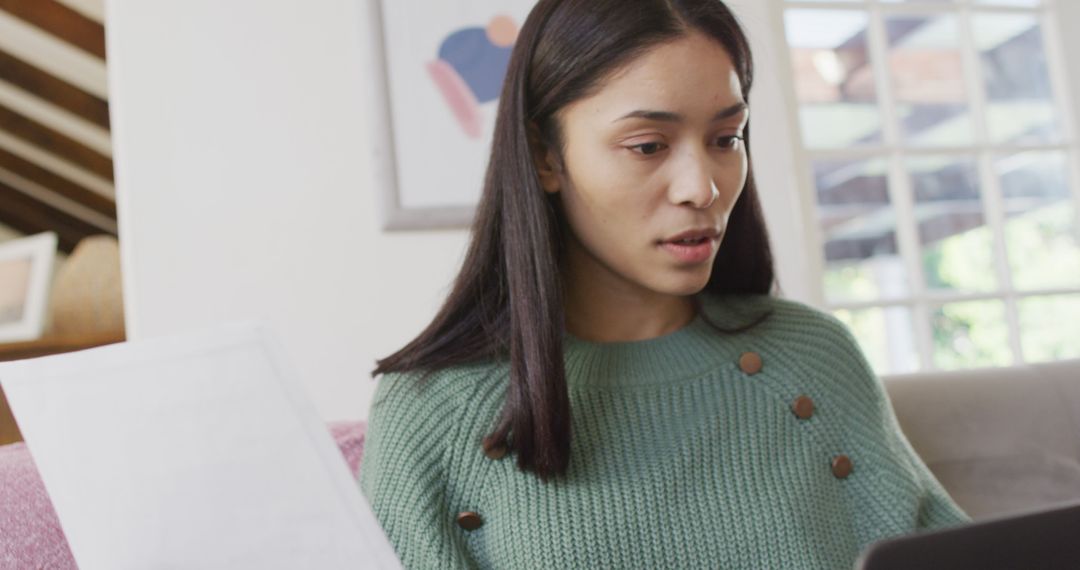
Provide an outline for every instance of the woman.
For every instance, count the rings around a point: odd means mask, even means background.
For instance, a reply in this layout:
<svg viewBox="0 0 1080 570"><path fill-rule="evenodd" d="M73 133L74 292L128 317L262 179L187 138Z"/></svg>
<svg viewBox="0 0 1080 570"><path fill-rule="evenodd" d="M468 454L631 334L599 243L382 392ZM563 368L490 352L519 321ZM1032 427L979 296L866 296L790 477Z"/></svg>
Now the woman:
<svg viewBox="0 0 1080 570"><path fill-rule="evenodd" d="M748 157L751 59L747 41L730 11L719 0L540 0L523 26L504 82L490 162L468 254L449 298L428 328L407 346L380 362L359 485L407 568L850 568L862 548L880 538L968 521L903 438L882 388L847 330L830 316L773 296L773 264Z"/></svg>

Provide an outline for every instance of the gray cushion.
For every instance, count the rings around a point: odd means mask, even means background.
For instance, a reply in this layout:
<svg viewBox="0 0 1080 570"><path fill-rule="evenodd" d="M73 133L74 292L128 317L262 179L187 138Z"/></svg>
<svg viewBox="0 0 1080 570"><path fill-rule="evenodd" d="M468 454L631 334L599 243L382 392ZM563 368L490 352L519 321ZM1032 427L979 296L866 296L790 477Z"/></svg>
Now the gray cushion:
<svg viewBox="0 0 1080 570"><path fill-rule="evenodd" d="M1080 500L1080 359L1003 369L954 372L939 372L887 377L884 382L902 428L915 449L960 506L977 520Z"/></svg>

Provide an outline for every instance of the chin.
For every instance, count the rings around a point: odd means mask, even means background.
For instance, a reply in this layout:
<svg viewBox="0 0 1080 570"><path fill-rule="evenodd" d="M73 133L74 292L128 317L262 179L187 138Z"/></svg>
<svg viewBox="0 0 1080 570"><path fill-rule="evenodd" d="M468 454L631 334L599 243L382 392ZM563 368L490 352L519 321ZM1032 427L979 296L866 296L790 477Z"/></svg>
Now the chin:
<svg viewBox="0 0 1080 570"><path fill-rule="evenodd" d="M706 272L705 270L677 274L673 275L663 283L654 289L666 294L680 296L688 296L697 294L704 290L711 276L711 264Z"/></svg>

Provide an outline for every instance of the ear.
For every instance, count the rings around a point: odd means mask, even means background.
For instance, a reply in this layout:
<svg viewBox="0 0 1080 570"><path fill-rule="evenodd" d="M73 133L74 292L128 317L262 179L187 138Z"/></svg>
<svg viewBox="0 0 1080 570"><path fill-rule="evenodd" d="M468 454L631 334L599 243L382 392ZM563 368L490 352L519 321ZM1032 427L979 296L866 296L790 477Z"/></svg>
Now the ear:
<svg viewBox="0 0 1080 570"><path fill-rule="evenodd" d="M561 181L560 174L562 170L557 156L554 150L550 149L543 143L539 128L534 121L530 121L527 128L529 144L533 159L540 181L541 185L545 192L552 194L559 192L561 188Z"/></svg>

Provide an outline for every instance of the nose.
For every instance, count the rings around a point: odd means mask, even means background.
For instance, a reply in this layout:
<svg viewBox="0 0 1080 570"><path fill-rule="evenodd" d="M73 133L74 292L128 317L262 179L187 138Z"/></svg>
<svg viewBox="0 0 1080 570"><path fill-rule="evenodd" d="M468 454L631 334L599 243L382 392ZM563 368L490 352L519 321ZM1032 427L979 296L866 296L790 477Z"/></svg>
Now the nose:
<svg viewBox="0 0 1080 570"><path fill-rule="evenodd" d="M708 209L719 196L719 191L716 186L706 162L707 157L701 157L694 153L686 153L694 156L689 156L680 164L676 166L677 172L669 187L669 199L673 204L689 206L698 209Z"/></svg>

